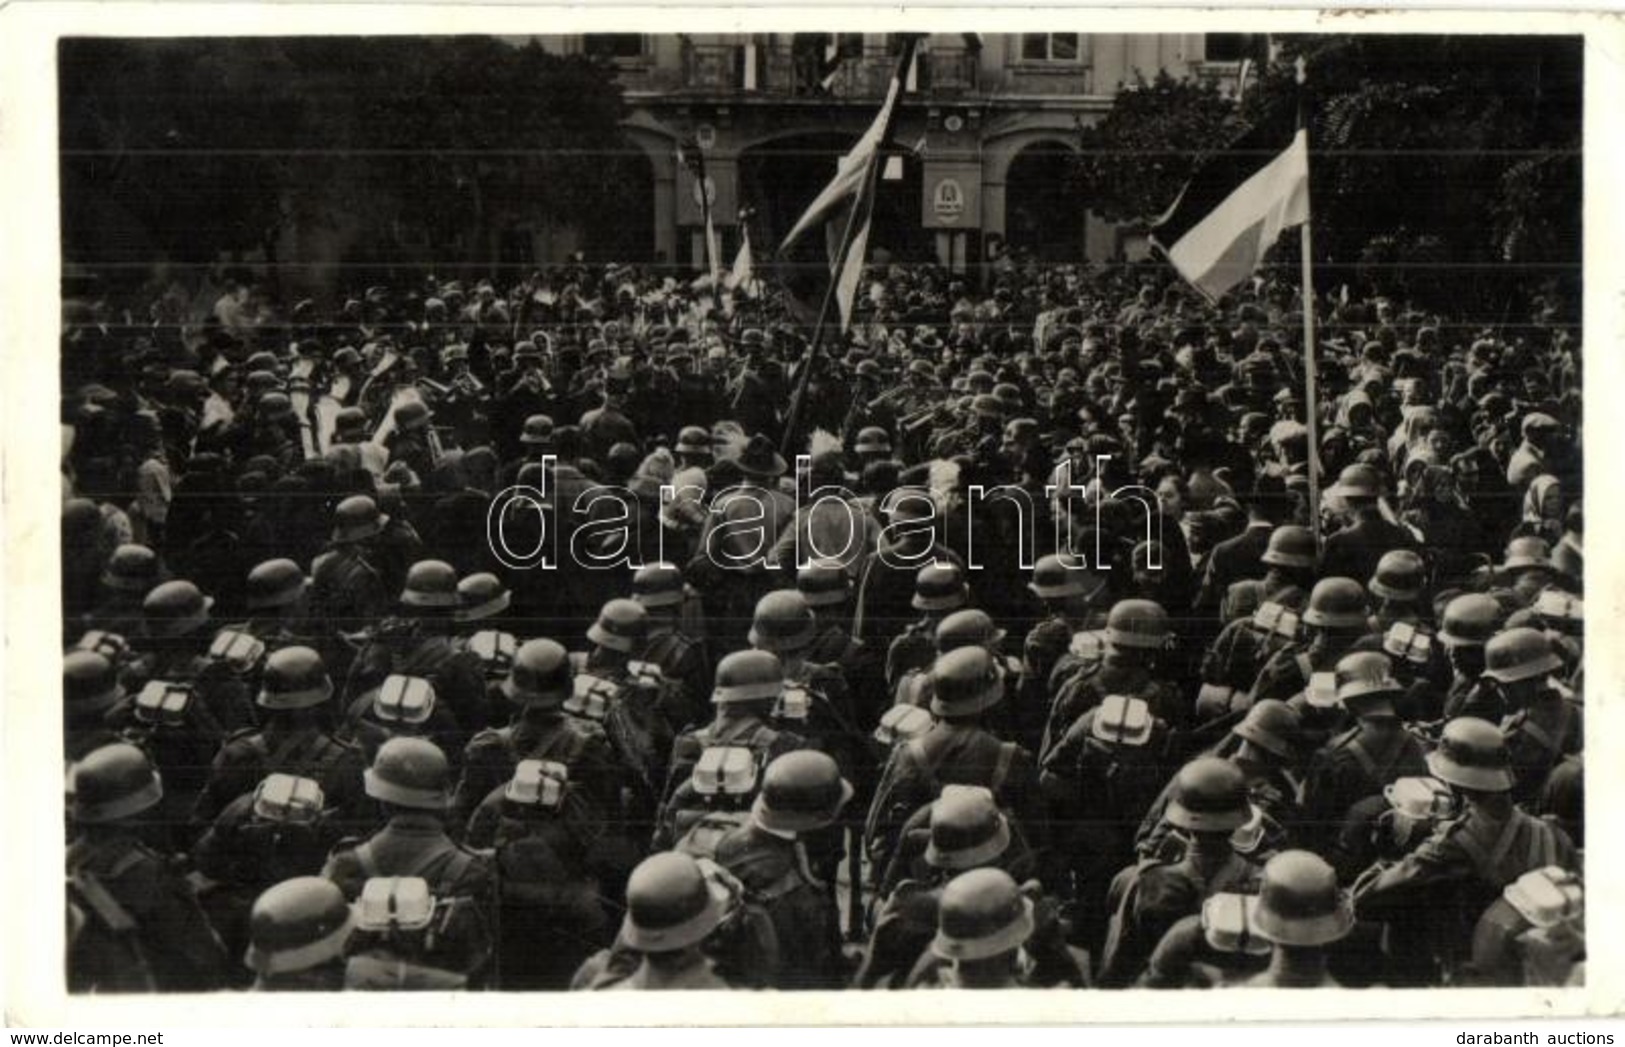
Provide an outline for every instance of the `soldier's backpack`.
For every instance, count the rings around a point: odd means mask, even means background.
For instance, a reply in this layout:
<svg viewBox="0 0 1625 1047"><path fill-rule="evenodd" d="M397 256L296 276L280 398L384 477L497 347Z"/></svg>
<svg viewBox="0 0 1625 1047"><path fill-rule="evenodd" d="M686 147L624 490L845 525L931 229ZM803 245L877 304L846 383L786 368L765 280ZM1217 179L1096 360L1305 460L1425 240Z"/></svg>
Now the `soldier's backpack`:
<svg viewBox="0 0 1625 1047"><path fill-rule="evenodd" d="M425 880L415 877L376 877L366 881L355 907L355 927L347 949L345 985L346 989L447 990L465 988L484 971L492 948L482 920L470 900L435 898Z"/></svg>
<svg viewBox="0 0 1625 1047"><path fill-rule="evenodd" d="M676 838L675 850L699 858L714 859L717 846L726 835L748 823L752 804L760 788L761 769L757 755L749 748L734 746L711 746L703 751L690 776L688 792L673 813L672 835ZM691 797L693 807L682 801Z"/></svg>
<svg viewBox="0 0 1625 1047"><path fill-rule="evenodd" d="M935 716L925 707L913 704L896 704L886 709L872 735L873 751L877 764L882 766L896 748L925 734L936 722Z"/></svg>
<svg viewBox="0 0 1625 1047"><path fill-rule="evenodd" d="M214 636L207 653L208 660L239 676L250 676L261 666L267 652L266 644L246 631L230 629L223 629Z"/></svg>
<svg viewBox="0 0 1625 1047"><path fill-rule="evenodd" d="M67 958L67 984L72 992L155 992L159 987L151 958L141 940L139 925L132 914L111 894L94 873L87 869L78 868L69 870L66 887L68 912Z"/></svg>
<svg viewBox="0 0 1625 1047"><path fill-rule="evenodd" d="M507 906L554 908L590 903L596 895L596 885L584 871L584 857L592 841L587 812L571 788L568 767L553 760L527 759L518 763L512 778L503 789L501 815L493 836L499 899Z"/></svg>
<svg viewBox="0 0 1625 1047"><path fill-rule="evenodd" d="M647 797L658 799L664 782L663 775L666 758L671 751L674 735L662 707L664 679L656 668L633 661L627 680L617 681L585 673L576 675L572 694L563 704L566 713L601 725L622 764L632 773Z"/></svg>
<svg viewBox="0 0 1625 1047"><path fill-rule="evenodd" d="M505 678L511 669L518 649L518 641L513 634L496 630L481 630L470 637L465 647L478 660L483 675L489 682Z"/></svg>

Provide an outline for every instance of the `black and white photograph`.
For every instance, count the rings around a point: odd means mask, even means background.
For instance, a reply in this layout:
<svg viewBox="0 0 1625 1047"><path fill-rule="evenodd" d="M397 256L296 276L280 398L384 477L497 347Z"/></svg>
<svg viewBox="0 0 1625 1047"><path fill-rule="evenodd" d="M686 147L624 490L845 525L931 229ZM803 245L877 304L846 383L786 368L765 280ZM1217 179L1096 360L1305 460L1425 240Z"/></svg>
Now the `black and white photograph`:
<svg viewBox="0 0 1625 1047"><path fill-rule="evenodd" d="M61 754L62 792L33 797L63 834L34 905L65 928L60 950L32 953L74 999L111 994L585 994L609 990L829 991L1214 989L1245 1003L1248 990L1584 989L1587 981L1584 375L1609 344L1585 330L1587 297L1619 289L1584 277L1587 132L1589 46L1584 32L1373 31L1342 18L1319 29L1103 32L1064 8L963 32L964 17L877 33L859 11L829 10L824 31L703 32L600 18L612 31L396 33L70 33L53 42L56 183L59 303L53 346L59 424L30 432L38 454L60 448L60 489L26 492L61 519L52 591L28 606L63 652L38 651L36 756Z"/></svg>

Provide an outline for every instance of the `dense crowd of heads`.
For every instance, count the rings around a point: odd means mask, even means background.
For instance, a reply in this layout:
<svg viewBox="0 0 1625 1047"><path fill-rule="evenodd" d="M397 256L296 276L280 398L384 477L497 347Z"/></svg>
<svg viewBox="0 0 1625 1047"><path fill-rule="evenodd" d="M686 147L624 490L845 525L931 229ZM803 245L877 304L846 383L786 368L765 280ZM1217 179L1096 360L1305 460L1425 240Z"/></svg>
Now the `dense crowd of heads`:
<svg viewBox="0 0 1625 1047"><path fill-rule="evenodd" d="M1058 987L1553 985L1583 978L1583 590L1579 332L1555 296L1490 322L1341 288L1317 305L1311 402L1298 289L1264 276L1217 306L1138 266L1096 270L1006 260L972 276L916 265L873 268L847 331L812 337L808 313L778 286L692 287L634 267L573 265L500 280L401 279L335 298L284 300L250 278L156 284L122 295L70 287L61 338L68 981L74 990Z"/></svg>

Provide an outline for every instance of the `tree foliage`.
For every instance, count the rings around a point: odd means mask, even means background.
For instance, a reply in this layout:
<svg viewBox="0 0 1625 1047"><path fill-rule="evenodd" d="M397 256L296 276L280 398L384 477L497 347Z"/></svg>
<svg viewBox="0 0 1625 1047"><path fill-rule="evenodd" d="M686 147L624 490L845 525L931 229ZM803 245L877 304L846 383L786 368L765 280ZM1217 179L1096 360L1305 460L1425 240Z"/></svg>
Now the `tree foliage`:
<svg viewBox="0 0 1625 1047"><path fill-rule="evenodd" d="M533 42L521 47L485 36L406 38L263 38L147 40L73 39L61 45L60 104L65 244L71 257L97 262L212 261L223 252L271 252L285 229L341 238L352 254L383 263L462 258L477 264L494 252L493 224L507 214L562 221L612 210L636 151L619 126L626 110L612 70L584 57L549 55ZM412 231L410 250L401 246L403 229Z"/></svg>
<svg viewBox="0 0 1625 1047"><path fill-rule="evenodd" d="M1076 190L1103 217L1112 221L1149 222L1169 207L1203 155L1214 143L1225 141L1241 128L1234 104L1220 94L1214 85L1172 78L1165 70L1149 83L1142 77L1121 87L1108 113L1098 124L1081 129L1080 155L1075 171Z"/></svg>
<svg viewBox="0 0 1625 1047"><path fill-rule="evenodd" d="M1248 91L1239 114L1226 111L1229 103L1193 83L1135 84L1120 93L1105 118L1085 134L1079 189L1105 218L1148 221L1170 205L1198 157L1257 121L1289 119L1299 100L1293 60L1307 61L1311 156L1311 190L1317 270L1328 287L1349 281L1373 292L1438 306L1444 299L1481 309L1487 321L1504 317L1516 294L1555 292L1570 304L1577 303L1579 286L1582 48L1579 37L1321 35L1276 38L1280 53Z"/></svg>

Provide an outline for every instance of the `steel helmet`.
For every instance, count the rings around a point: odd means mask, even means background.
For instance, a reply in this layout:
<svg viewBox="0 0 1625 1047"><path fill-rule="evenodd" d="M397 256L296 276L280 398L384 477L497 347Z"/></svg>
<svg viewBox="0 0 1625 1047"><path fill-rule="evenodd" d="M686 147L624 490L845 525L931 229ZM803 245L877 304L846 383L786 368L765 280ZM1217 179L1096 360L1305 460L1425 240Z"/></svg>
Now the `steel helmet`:
<svg viewBox="0 0 1625 1047"><path fill-rule="evenodd" d="M374 537L381 533L389 518L386 514L381 513L375 501L367 495L355 495L341 501L334 511L331 539L334 544L348 544Z"/></svg>
<svg viewBox="0 0 1625 1047"><path fill-rule="evenodd" d="M1459 717L1446 723L1438 748L1427 756L1427 766L1435 778L1461 788L1482 792L1497 793L1509 791L1515 784L1501 730L1487 721L1472 717Z"/></svg>
<svg viewBox="0 0 1625 1047"><path fill-rule="evenodd" d="M890 454L892 450L889 436L885 429L877 426L872 426L861 429L857 436L853 449L858 453Z"/></svg>
<svg viewBox="0 0 1625 1047"><path fill-rule="evenodd" d="M408 570L399 602L403 607L434 610L453 610L459 605L458 582L455 569L448 563L438 560L420 560L412 565Z"/></svg>
<svg viewBox="0 0 1625 1047"><path fill-rule="evenodd" d="M1285 702L1275 699L1262 699L1249 708L1243 719L1232 731L1236 736L1282 759L1291 760L1297 755L1297 747L1300 740L1301 720L1298 712Z"/></svg>
<svg viewBox="0 0 1625 1047"><path fill-rule="evenodd" d="M949 882L943 890L939 904L937 933L931 944L932 952L944 959L962 961L982 960L1008 953L1020 947L1031 937L1035 925L1032 901L1023 894L1013 878L1002 869L980 868L962 873Z"/></svg>
<svg viewBox="0 0 1625 1047"><path fill-rule="evenodd" d="M444 811L450 800L450 770L445 754L433 743L421 738L403 736L390 739L381 746L363 777L366 795L383 802L401 807L439 812Z"/></svg>
<svg viewBox="0 0 1625 1047"><path fill-rule="evenodd" d="M463 621L483 620L507 610L511 603L511 594L503 582L494 573L480 572L458 581L456 588L459 606L456 618Z"/></svg>
<svg viewBox="0 0 1625 1047"><path fill-rule="evenodd" d="M274 975L308 970L341 959L354 925L353 913L341 889L330 880L315 875L287 879L265 890L255 901L249 916L249 944L244 959L246 966L262 975Z"/></svg>
<svg viewBox="0 0 1625 1047"><path fill-rule="evenodd" d="M1357 581L1342 577L1330 577L1317 582L1311 592L1308 606L1302 617L1303 623L1320 628L1343 629L1362 629L1369 625L1369 611L1365 591Z"/></svg>
<svg viewBox="0 0 1625 1047"><path fill-rule="evenodd" d="M1006 852L1011 842L1011 833L1008 821L998 809L991 791L983 786L949 784L944 786L940 795L932 804L930 816L930 839L924 856L927 863L936 869L967 870L988 864Z"/></svg>
<svg viewBox="0 0 1625 1047"><path fill-rule="evenodd" d="M652 562L644 565L635 572L632 583L632 599L646 608L659 608L682 605L686 597L685 583L682 571L677 565L667 562Z"/></svg>
<svg viewBox="0 0 1625 1047"><path fill-rule="evenodd" d="M160 638L172 638L188 635L207 624L214 599L204 595L191 581L175 580L158 585L147 594L143 601L144 628L149 636Z"/></svg>
<svg viewBox="0 0 1625 1047"><path fill-rule="evenodd" d="M1384 554L1379 561L1369 585L1371 594L1381 599L1396 601L1413 601L1421 598L1425 576L1425 563L1418 554L1408 549L1395 549Z"/></svg>
<svg viewBox="0 0 1625 1047"><path fill-rule="evenodd" d="M1175 827L1198 832L1230 833L1248 822L1252 815L1245 776L1233 762L1215 757L1200 757L1186 764L1174 778L1172 796L1166 811L1166 820Z"/></svg>
<svg viewBox="0 0 1625 1047"><path fill-rule="evenodd" d="M511 702L526 708L558 708L572 695L574 671L564 647L549 638L527 641L515 654L512 668L498 687Z"/></svg>
<svg viewBox="0 0 1625 1047"><path fill-rule="evenodd" d="M258 564L248 573L245 591L245 602L248 609L259 610L284 607L296 602L306 592L307 580L305 574L292 559L273 559Z"/></svg>
<svg viewBox="0 0 1625 1047"><path fill-rule="evenodd" d="M66 653L63 663L64 706L68 713L78 715L91 715L104 713L126 695L113 662L102 654L93 651L76 650Z"/></svg>
<svg viewBox="0 0 1625 1047"><path fill-rule="evenodd" d="M144 751L130 743L118 742L99 747L74 764L70 770L73 820L83 824L105 824L128 818L154 807L164 797L160 775Z"/></svg>
<svg viewBox="0 0 1625 1047"><path fill-rule="evenodd" d="M1529 627L1517 627L1500 632L1489 640L1485 648L1485 669L1483 675L1502 683L1512 683L1545 676L1561 669L1564 665L1545 632Z"/></svg>
<svg viewBox="0 0 1625 1047"><path fill-rule="evenodd" d="M993 649L1006 638L1006 631L998 627L986 612L976 609L967 609L952 613L939 623L935 631L935 646L938 654L973 645Z"/></svg>
<svg viewBox="0 0 1625 1047"><path fill-rule="evenodd" d="M726 888L707 874L693 857L679 852L662 852L647 858L634 869L627 883L627 910L620 936L627 946L640 952L655 953L677 951L700 943L716 929L728 911L730 898Z"/></svg>
<svg viewBox="0 0 1625 1047"><path fill-rule="evenodd" d="M1353 906L1348 893L1340 888L1333 868L1318 855L1304 850L1287 850L1276 855L1264 865L1256 917L1257 932L1262 936L1280 945L1303 947L1323 946L1344 938L1354 926Z"/></svg>
<svg viewBox="0 0 1625 1047"><path fill-rule="evenodd" d="M779 755L769 763L764 774L761 789L752 808L753 817L763 827L776 832L809 832L832 824L855 793L851 784L844 780L834 759L818 750L804 749Z"/></svg>
<svg viewBox="0 0 1625 1047"><path fill-rule="evenodd" d="M1088 571L1086 561L1076 554L1065 552L1042 556L1035 565L1033 579L1027 588L1040 599L1061 599L1072 596L1095 595L1106 587L1106 578L1100 574Z"/></svg>
<svg viewBox="0 0 1625 1047"><path fill-rule="evenodd" d="M1114 647L1156 650L1166 649L1171 640L1168 615L1165 609L1155 601L1142 599L1126 599L1115 603L1108 615L1105 633L1107 642Z"/></svg>
<svg viewBox="0 0 1625 1047"><path fill-rule="evenodd" d="M1392 674L1392 664L1386 654L1372 651L1348 653L1335 664L1334 675L1337 701L1357 717L1396 716L1393 698L1403 692L1403 687Z"/></svg>
<svg viewBox="0 0 1625 1047"><path fill-rule="evenodd" d="M1447 604L1441 622L1438 638L1446 647L1482 646L1494 635L1503 617L1501 605L1490 596L1479 593L1468 593L1456 597Z"/></svg>
<svg viewBox="0 0 1625 1047"><path fill-rule="evenodd" d="M327 701L332 695L333 687L321 655L309 646L290 646L273 651L267 658L261 677L261 687L255 703L268 710L295 710L315 707Z"/></svg>
<svg viewBox="0 0 1625 1047"><path fill-rule="evenodd" d="M718 665L712 699L714 704L729 704L739 702L777 700L784 691L783 667L777 655L769 651L753 649L734 652L724 657Z"/></svg>
<svg viewBox="0 0 1625 1047"><path fill-rule="evenodd" d="M1338 480L1328 492L1330 495L1353 500L1373 500L1381 496L1385 486L1383 474L1372 465L1362 462L1346 466L1340 474Z"/></svg>
<svg viewBox="0 0 1625 1047"><path fill-rule="evenodd" d="M921 568L916 575L911 605L914 609L924 611L953 611L964 607L968 602L969 594L963 570L953 563L932 563Z"/></svg>
<svg viewBox="0 0 1625 1047"><path fill-rule="evenodd" d="M1270 534L1266 550L1260 560L1266 565L1298 568L1314 568L1316 559L1316 546L1312 532L1307 528L1295 525L1282 525L1275 528Z"/></svg>
<svg viewBox="0 0 1625 1047"><path fill-rule="evenodd" d="M838 561L828 560L815 560L799 568L796 578L796 585L808 604L814 608L840 605L846 602L849 596L849 581L846 571Z"/></svg>
<svg viewBox="0 0 1625 1047"><path fill-rule="evenodd" d="M1552 569L1549 544L1543 538L1536 536L1522 536L1512 539L1507 546L1502 569L1508 571L1533 568Z"/></svg>
<svg viewBox="0 0 1625 1047"><path fill-rule="evenodd" d="M587 630L587 638L595 644L606 649L629 654L641 646L647 635L648 613L642 604L630 599L612 599L603 606L596 620Z"/></svg>
<svg viewBox="0 0 1625 1047"><path fill-rule="evenodd" d="M711 457L713 453L713 439L711 433L703 426L685 426L680 431L675 449L677 453L686 456Z"/></svg>
<svg viewBox="0 0 1625 1047"><path fill-rule="evenodd" d="M961 647L938 656L928 676L932 712L939 716L956 717L975 715L996 705L1003 699L1004 677L994 656L984 646Z"/></svg>
<svg viewBox="0 0 1625 1047"><path fill-rule="evenodd" d="M156 554L145 545L126 543L118 546L113 552L101 576L101 584L106 588L117 591L144 594L157 584L159 573L159 563Z"/></svg>
<svg viewBox="0 0 1625 1047"><path fill-rule="evenodd" d="M408 400L397 407L394 412L396 428L402 432L412 432L426 427L434 414L422 400Z"/></svg>
<svg viewBox="0 0 1625 1047"><path fill-rule="evenodd" d="M777 590L762 597L757 603L748 639L752 646L777 653L793 653L806 648L816 638L816 620L806 598L798 590Z"/></svg>

